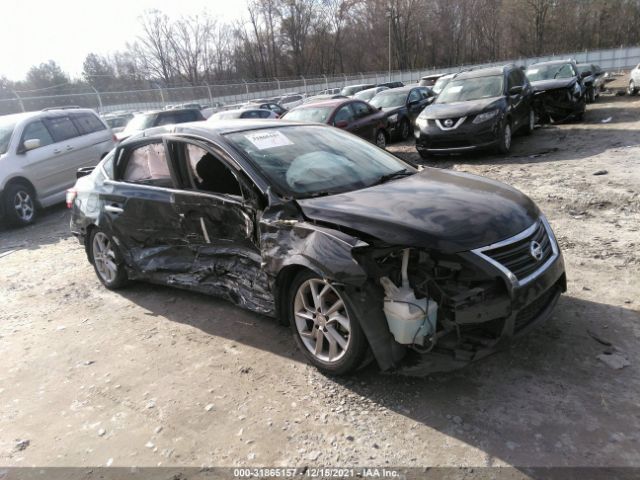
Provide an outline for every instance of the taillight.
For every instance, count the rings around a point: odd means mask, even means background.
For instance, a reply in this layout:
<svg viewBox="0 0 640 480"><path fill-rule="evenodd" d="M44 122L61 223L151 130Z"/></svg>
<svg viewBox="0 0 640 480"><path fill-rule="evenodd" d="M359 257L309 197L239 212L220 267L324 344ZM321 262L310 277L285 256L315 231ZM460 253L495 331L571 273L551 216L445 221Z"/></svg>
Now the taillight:
<svg viewBox="0 0 640 480"><path fill-rule="evenodd" d="M66 190L66 205L68 209L72 208L75 200L77 196L77 190L73 188Z"/></svg>

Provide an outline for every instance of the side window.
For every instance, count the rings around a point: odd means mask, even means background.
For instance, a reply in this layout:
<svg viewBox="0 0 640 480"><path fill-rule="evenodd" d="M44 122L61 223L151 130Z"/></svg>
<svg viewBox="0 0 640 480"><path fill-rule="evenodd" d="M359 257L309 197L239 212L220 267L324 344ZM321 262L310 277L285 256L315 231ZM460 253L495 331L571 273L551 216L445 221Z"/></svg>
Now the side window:
<svg viewBox="0 0 640 480"><path fill-rule="evenodd" d="M53 139L44 124L40 121L35 121L30 123L26 126L24 130L19 149L23 145L26 140L36 139L40 140L40 146L42 147L53 143Z"/></svg>
<svg viewBox="0 0 640 480"><path fill-rule="evenodd" d="M421 96L418 90L416 89L415 89L411 91L408 97L408 103L416 101L419 101L421 98Z"/></svg>
<svg viewBox="0 0 640 480"><path fill-rule="evenodd" d="M63 141L81 135L71 120L67 117L54 117L52 118L45 119L45 123L48 129L51 133L55 142Z"/></svg>
<svg viewBox="0 0 640 480"><path fill-rule="evenodd" d="M508 76L508 89L510 89L515 86L522 86L522 84L520 76L518 75L519 71L517 70L511 70Z"/></svg>
<svg viewBox="0 0 640 480"><path fill-rule="evenodd" d="M75 124L81 135L84 135L106 129L102 122L95 116L89 113L80 113L70 116L74 124Z"/></svg>
<svg viewBox="0 0 640 480"><path fill-rule="evenodd" d="M342 121L346 121L350 123L354 120L354 115L350 105L345 105L339 109L334 118L334 124Z"/></svg>
<svg viewBox="0 0 640 480"><path fill-rule="evenodd" d="M161 142L141 146L136 148L130 152L126 165L122 180L126 182L146 184L165 187L174 187L173 181L170 174L164 144Z"/></svg>
<svg viewBox="0 0 640 480"><path fill-rule="evenodd" d="M198 146L190 144L186 144L186 149L190 171L197 189L208 192L220 194L225 194L241 196L241 191L239 183L235 176L224 163L211 153Z"/></svg>
<svg viewBox="0 0 640 480"><path fill-rule="evenodd" d="M352 104L352 106L354 110L356 119L357 118L362 118L371 114L371 111L368 105L362 102L356 102Z"/></svg>
<svg viewBox="0 0 640 480"><path fill-rule="evenodd" d="M263 110L258 112L260 118L270 118L271 116L271 111L267 110Z"/></svg>
<svg viewBox="0 0 640 480"><path fill-rule="evenodd" d="M160 114L160 115L156 123L156 126L172 125L172 124L179 123L178 115L174 113L163 113L165 114Z"/></svg>

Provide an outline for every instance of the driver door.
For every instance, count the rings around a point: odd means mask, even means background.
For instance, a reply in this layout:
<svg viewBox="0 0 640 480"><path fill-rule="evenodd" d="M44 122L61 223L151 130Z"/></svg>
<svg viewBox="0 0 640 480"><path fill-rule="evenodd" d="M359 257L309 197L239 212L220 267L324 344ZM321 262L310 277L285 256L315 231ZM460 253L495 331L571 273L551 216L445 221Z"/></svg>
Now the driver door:
<svg viewBox="0 0 640 480"><path fill-rule="evenodd" d="M196 255L188 271L173 278L175 282L193 289L223 297L243 307L263 313L269 313L274 307L266 276L262 270L257 228L257 196L253 190L253 186L224 151L212 143L171 137L168 144L174 168L179 178L179 191L175 196L175 205L184 225L186 242Z"/></svg>

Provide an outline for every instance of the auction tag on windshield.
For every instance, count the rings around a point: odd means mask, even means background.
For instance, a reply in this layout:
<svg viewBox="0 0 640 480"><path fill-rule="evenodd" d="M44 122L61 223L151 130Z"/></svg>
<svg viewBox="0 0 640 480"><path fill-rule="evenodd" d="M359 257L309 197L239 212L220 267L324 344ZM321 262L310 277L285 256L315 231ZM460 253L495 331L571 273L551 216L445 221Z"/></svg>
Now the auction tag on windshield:
<svg viewBox="0 0 640 480"><path fill-rule="evenodd" d="M245 136L249 141L255 145L255 147L261 150L289 145L293 144L286 136L279 131L275 130L267 130L245 135Z"/></svg>
<svg viewBox="0 0 640 480"><path fill-rule="evenodd" d="M535 74L539 72L539 69L530 69L526 71L526 73L531 74Z"/></svg>
<svg viewBox="0 0 640 480"><path fill-rule="evenodd" d="M449 88L449 92L457 93L461 91L463 88L462 84L461 86L453 86Z"/></svg>

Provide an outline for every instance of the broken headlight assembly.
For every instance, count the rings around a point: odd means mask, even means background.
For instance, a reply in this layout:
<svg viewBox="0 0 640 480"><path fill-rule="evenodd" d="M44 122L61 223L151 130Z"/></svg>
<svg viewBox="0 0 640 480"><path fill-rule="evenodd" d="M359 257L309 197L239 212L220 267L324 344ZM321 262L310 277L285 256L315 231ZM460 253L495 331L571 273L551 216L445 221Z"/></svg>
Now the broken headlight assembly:
<svg viewBox="0 0 640 480"><path fill-rule="evenodd" d="M508 315L510 302L504 281L498 278L492 278L456 255L435 255L421 249L413 248L398 249L365 247L353 255L367 270L372 280L380 285L384 293L384 312L390 331L398 343L409 346L423 353L432 349L441 337L452 333L460 339L462 331L470 324L479 324Z"/></svg>

